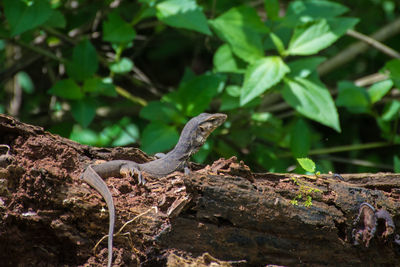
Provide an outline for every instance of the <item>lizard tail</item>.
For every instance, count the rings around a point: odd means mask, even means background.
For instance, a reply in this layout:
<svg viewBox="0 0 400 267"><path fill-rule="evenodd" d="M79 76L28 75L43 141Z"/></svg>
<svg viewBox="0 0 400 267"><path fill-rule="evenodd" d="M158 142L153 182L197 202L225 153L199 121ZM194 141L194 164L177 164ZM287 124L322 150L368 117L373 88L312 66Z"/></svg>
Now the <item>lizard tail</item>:
<svg viewBox="0 0 400 267"><path fill-rule="evenodd" d="M108 262L107 267L111 267L112 261L113 236L115 220L115 210L112 196L106 184L103 180L93 169L91 165L89 165L81 177L83 180L95 189L102 195L106 202L109 212L109 220L108 243Z"/></svg>

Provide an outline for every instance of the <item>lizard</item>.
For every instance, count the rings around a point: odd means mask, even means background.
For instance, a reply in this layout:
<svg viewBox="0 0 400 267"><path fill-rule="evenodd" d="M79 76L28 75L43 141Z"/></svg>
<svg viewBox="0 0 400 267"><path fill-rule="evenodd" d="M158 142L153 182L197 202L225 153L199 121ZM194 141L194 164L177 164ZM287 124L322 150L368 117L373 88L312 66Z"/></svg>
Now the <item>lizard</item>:
<svg viewBox="0 0 400 267"><path fill-rule="evenodd" d="M142 171L153 177L159 178L175 172L184 170L186 175L189 171L188 166L188 161L191 156L196 153L205 142L209 135L226 120L227 115L220 113L211 114L207 113L201 113L201 114L189 120L182 131L177 144L170 152L155 160L142 164L127 160L114 160L96 165L89 165L85 170L81 176L83 180L98 191L104 198L108 208L109 214L108 247L108 262L107 266L110 267L112 263L113 233L115 222L115 209L111 193L103 179L109 177L134 176L135 172L138 176L138 183L144 185L145 181L142 175Z"/></svg>

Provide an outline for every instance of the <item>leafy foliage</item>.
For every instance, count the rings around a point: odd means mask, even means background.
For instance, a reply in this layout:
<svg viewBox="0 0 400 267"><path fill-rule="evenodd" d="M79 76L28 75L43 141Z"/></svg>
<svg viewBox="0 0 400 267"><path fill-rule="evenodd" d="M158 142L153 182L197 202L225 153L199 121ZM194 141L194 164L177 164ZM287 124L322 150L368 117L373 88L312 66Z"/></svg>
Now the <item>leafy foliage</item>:
<svg viewBox="0 0 400 267"><path fill-rule="evenodd" d="M383 57L380 51L368 50L366 56L353 59L353 64L347 65L321 77L321 66L332 64L330 58L346 48L353 38L345 35L348 30L356 28L370 35L369 29L381 27L395 18L394 11L398 9L393 0L377 0L368 2L376 7L368 11L356 1L299 0L286 2L275 0L265 0L260 2L240 1L154 0L126 1L92 1L6 0L1 3L4 11L0 28L0 53L2 80L0 112L7 112L30 122L43 125L49 130L83 143L102 146L126 145L136 143L149 154L173 148L179 136L179 131L188 119L202 112L223 112L228 114L228 120L196 155L195 160L202 162L209 158L238 156L256 170L310 172L343 172L389 170L399 171L399 153L394 149L379 149L398 146L400 101L396 97L400 83L400 60ZM371 83L356 83L356 79L376 72L384 77ZM400 41L398 36L388 45L395 47ZM370 167L360 166L358 162L367 162ZM375 147L365 152L360 149ZM330 153L341 153L333 158Z"/></svg>

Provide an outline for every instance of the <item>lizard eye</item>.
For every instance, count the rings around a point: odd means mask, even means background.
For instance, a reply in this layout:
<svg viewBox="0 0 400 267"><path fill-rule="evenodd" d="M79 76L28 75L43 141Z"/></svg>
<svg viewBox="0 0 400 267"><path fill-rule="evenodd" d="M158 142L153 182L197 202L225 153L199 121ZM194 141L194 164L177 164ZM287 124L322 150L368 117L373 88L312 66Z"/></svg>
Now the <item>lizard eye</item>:
<svg viewBox="0 0 400 267"><path fill-rule="evenodd" d="M206 132L206 128L204 126L200 126L199 128L201 133L205 133Z"/></svg>

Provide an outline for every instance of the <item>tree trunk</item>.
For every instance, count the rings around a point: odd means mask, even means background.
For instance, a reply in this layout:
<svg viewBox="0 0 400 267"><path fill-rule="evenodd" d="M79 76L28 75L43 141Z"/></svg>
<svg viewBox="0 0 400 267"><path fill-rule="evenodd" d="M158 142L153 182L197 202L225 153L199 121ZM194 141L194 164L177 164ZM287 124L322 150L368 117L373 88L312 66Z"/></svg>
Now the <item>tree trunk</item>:
<svg viewBox="0 0 400 267"><path fill-rule="evenodd" d="M363 244L356 246L352 237L353 223L358 214L361 203L367 202L376 208L382 207L390 213L396 226L400 224L400 175L389 173L367 174L348 174L341 177L329 175L311 176L291 174L254 174L242 163L233 158L219 160L204 168L194 164L193 168L197 170L186 176L181 173L175 173L160 179L147 178L148 182L145 187L137 186L134 179L107 178L107 183L113 195L117 212L113 263L117 266L180 266L185 265L206 266L212 263L216 266L240 265L245 266L258 266L273 264L292 266L301 265L325 266L352 265L395 265L400 263L399 243L395 233L386 238L382 238L382 232L377 231L368 248ZM45 132L42 128L21 123L11 117L0 115L0 143L10 146L9 154L6 146L0 147L0 261L2 266L58 266L105 265L107 261L106 238L93 250L97 242L107 233L108 225L107 207L100 195L79 178L81 171L94 160L127 159L142 163L152 159L136 148L96 148L78 144L67 139Z"/></svg>

